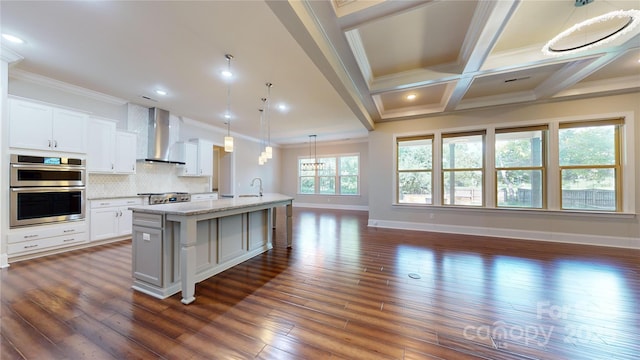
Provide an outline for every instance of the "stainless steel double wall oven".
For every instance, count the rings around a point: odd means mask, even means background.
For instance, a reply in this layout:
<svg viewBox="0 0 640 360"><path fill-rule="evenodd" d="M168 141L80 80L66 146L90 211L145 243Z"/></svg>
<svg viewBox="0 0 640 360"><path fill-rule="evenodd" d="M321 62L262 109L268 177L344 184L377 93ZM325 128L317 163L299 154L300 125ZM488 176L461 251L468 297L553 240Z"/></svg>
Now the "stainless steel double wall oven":
<svg viewBox="0 0 640 360"><path fill-rule="evenodd" d="M80 220L85 218L85 207L86 171L85 160L76 158L37 156L12 154L10 158L10 227L14 227Z"/></svg>

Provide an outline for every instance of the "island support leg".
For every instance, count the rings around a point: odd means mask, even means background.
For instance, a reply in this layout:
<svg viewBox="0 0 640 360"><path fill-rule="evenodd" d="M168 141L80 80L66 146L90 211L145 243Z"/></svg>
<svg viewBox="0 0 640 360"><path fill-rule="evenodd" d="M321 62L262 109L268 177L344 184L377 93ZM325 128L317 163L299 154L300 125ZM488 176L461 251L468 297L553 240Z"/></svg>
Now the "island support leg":
<svg viewBox="0 0 640 360"><path fill-rule="evenodd" d="M292 203L290 203L286 205L286 216L287 236L287 247L291 247L292 245L293 232L292 231Z"/></svg>
<svg viewBox="0 0 640 360"><path fill-rule="evenodd" d="M187 219L189 218L181 220L180 228L181 250L180 266L181 268L181 284L182 298L181 302L184 304L191 304L195 299L195 284L196 262L196 232L197 228L195 219Z"/></svg>
<svg viewBox="0 0 640 360"><path fill-rule="evenodd" d="M276 230L277 218L277 207L273 207L272 210L272 229Z"/></svg>

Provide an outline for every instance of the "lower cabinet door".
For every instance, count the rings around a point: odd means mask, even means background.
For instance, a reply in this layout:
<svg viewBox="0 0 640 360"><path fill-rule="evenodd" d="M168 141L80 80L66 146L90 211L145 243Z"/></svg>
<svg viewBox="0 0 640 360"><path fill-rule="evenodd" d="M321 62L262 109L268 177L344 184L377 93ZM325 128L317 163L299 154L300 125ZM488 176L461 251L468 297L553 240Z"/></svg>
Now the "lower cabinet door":
<svg viewBox="0 0 640 360"><path fill-rule="evenodd" d="M162 258L162 230L158 229L134 226L132 235L133 261L132 265L133 277L138 280L146 282L153 285L159 286L163 285L162 273L163 269Z"/></svg>
<svg viewBox="0 0 640 360"><path fill-rule="evenodd" d="M116 209L111 207L106 208L91 209L91 214L90 239L93 241L111 238L118 236L118 213Z"/></svg>

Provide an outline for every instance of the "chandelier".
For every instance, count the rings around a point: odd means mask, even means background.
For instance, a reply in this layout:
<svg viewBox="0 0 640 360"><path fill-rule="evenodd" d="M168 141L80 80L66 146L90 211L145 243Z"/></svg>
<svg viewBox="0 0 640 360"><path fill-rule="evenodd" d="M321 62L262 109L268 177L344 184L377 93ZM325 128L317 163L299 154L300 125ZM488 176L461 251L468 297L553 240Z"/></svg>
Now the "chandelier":
<svg viewBox="0 0 640 360"><path fill-rule="evenodd" d="M317 159L317 135L309 135L309 157L307 162L302 163L301 167L303 171L320 170L324 168L324 163L318 162ZM311 156L311 142L313 139L313 145L314 149L313 154L313 159Z"/></svg>
<svg viewBox="0 0 640 360"><path fill-rule="evenodd" d="M640 23L640 10L617 10L579 22L563 31L547 42L541 50L546 55L559 55L570 54L591 49L597 46L603 45L612 41L635 30ZM574 6L579 7L592 3L594 0L577 0Z"/></svg>

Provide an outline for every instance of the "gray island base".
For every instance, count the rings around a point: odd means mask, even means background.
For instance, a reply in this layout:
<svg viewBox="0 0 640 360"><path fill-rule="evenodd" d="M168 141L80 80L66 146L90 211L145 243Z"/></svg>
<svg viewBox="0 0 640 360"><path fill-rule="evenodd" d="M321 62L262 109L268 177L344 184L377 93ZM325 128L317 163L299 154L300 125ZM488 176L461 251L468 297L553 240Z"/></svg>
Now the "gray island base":
<svg viewBox="0 0 640 360"><path fill-rule="evenodd" d="M280 194L265 194L261 197L240 197L201 201L129 207L133 212L132 257L133 289L161 299L182 292L182 303L189 304L195 300L195 284L273 248L272 237L277 207L286 206L287 247L292 246L292 206L293 198Z"/></svg>

